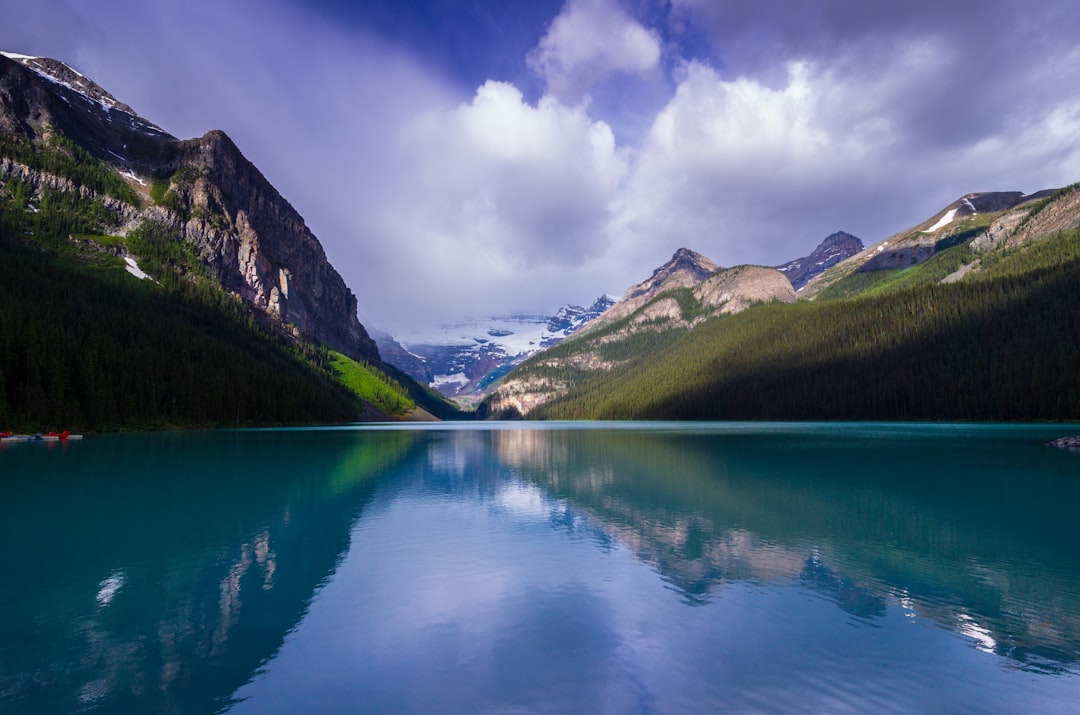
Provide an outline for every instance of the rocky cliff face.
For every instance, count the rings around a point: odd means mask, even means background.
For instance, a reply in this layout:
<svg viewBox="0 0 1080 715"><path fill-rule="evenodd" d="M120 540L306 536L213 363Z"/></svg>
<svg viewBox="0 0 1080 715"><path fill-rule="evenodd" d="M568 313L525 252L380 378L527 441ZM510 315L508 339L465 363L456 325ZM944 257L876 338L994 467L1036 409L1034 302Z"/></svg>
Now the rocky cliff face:
<svg viewBox="0 0 1080 715"><path fill-rule="evenodd" d="M843 231L839 231L830 235L810 254L781 265L777 268L787 276L795 290L799 290L818 274L863 250L864 246L860 239Z"/></svg>
<svg viewBox="0 0 1080 715"><path fill-rule="evenodd" d="M42 143L57 135L65 137L121 172L140 195L140 206L105 198L118 217L116 231L119 236L146 222L166 225L191 245L212 276L283 331L303 335L360 360L379 361L378 349L356 317L356 300L297 211L280 194L224 133L214 130L198 140L180 141L137 115L90 80L56 60L9 55L0 56L0 131ZM57 181L9 160L0 170L8 176L18 175L36 187ZM158 202L151 195L151 185L159 181Z"/></svg>
<svg viewBox="0 0 1080 715"><path fill-rule="evenodd" d="M223 132L213 131L200 139L180 142L176 161L162 167L172 172L169 187L190 217L182 224L183 236L197 248L201 260L224 287L276 320L357 359L378 361L378 349L358 320L356 299L327 259L324 250L299 215Z"/></svg>

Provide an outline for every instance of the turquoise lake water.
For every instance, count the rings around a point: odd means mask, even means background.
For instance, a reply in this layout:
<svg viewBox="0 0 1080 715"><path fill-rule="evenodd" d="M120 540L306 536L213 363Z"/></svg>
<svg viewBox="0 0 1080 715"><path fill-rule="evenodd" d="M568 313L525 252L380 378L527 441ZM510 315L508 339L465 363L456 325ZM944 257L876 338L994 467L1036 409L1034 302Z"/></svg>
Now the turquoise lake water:
<svg viewBox="0 0 1080 715"><path fill-rule="evenodd" d="M0 446L0 713L869 713L1061 713L1080 711L1080 454L1044 446L1049 439L1080 432L1077 426L714 424L490 424L104 435L73 443Z"/></svg>

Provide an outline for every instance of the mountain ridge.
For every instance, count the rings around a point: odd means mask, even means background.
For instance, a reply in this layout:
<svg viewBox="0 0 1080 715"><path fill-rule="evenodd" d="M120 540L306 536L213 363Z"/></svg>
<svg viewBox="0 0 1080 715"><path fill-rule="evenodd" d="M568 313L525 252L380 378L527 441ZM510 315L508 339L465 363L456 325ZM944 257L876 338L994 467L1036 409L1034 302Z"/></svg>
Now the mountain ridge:
<svg viewBox="0 0 1080 715"><path fill-rule="evenodd" d="M882 270L905 269L922 263L944 250L974 239L987 232L1012 234L1012 230L1023 220L1027 212L1023 206L1051 197L1058 190L1048 189L1029 194L1018 191L998 192L976 192L965 194L921 222L891 235L830 267L809 280L803 287L803 294L809 298L814 298L831 287L856 273L870 273ZM842 288L833 288L832 293L843 292Z"/></svg>
<svg viewBox="0 0 1080 715"><path fill-rule="evenodd" d="M596 375L612 372L642 351L650 351L657 340L653 335L690 332L703 323L718 316L738 314L757 304L796 302L795 292L788 278L776 268L746 265L723 269L700 254L684 248L678 250L670 260L656 269L648 279L628 288L624 298L576 336L558 346L533 356L505 378L485 399L478 411L481 417L522 417L555 398L569 387L566 376L573 373Z"/></svg>
<svg viewBox="0 0 1080 715"><path fill-rule="evenodd" d="M630 315L646 304L659 294L672 289L692 287L699 284L722 268L708 258L690 249L683 247L676 250L670 259L656 268L648 278L627 288L622 297L604 313L602 317L592 322L590 331Z"/></svg>

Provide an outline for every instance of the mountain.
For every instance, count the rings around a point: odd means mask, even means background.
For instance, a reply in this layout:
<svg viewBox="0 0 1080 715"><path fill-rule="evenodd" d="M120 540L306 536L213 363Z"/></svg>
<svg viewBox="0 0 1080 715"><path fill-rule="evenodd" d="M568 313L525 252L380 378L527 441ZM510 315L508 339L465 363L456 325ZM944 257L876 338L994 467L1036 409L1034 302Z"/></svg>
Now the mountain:
<svg viewBox="0 0 1080 715"><path fill-rule="evenodd" d="M126 200L105 201L106 207L115 213L114 225L104 227L108 234L125 235L143 224L160 226L193 248L201 264L224 288L258 311L264 321L282 331L305 336L358 360L378 362L378 349L356 317L356 300L301 217L223 132L213 130L199 139L180 141L140 116L89 79L57 60L5 53L0 59L0 128L6 136L45 144L57 137L68 140L125 177L133 195ZM35 192L57 183L55 175L9 158L0 165L0 180L16 179L32 186Z"/></svg>
<svg viewBox="0 0 1080 715"><path fill-rule="evenodd" d="M480 407L481 416L521 416L556 398L571 386L576 377L603 384L605 374L617 372L630 359L650 360L657 346L718 316L735 314L759 304L795 302L794 288L782 272L772 268L744 265L724 270L700 254L682 247L647 279L630 287L621 300L574 338L535 356L505 378Z"/></svg>
<svg viewBox="0 0 1080 715"><path fill-rule="evenodd" d="M431 386L443 395L465 404L478 402L496 381L532 354L557 344L603 315L616 302L612 296L602 295L588 307L569 305L563 307L552 316L532 315L519 315L460 321L442 325L432 331L401 334L398 338L377 330L373 334L384 359L420 382Z"/></svg>
<svg viewBox="0 0 1080 715"><path fill-rule="evenodd" d="M862 251L865 247L860 239L843 231L839 231L830 235L807 256L790 261L776 268L788 277L796 291L800 290L814 277L836 264Z"/></svg>
<svg viewBox="0 0 1080 715"><path fill-rule="evenodd" d="M721 268L705 256L686 248L680 248L675 252L670 260L654 270L649 278L628 288L621 299L608 310L601 319L594 321L592 329L610 323L632 314L662 292L678 288L692 287L701 283Z"/></svg>
<svg viewBox="0 0 1080 715"><path fill-rule="evenodd" d="M1027 195L1020 191L971 193L954 201L931 217L912 227L899 232L874 245L864 249L811 278L802 290L808 298L824 293L825 297L840 297L857 293L866 284L888 275L890 271L902 271L917 265L952 247L978 240L978 245L986 245L996 240L989 237L1010 234L1024 220L1034 203L1051 197L1056 190L1046 190ZM1035 226L1043 235L1057 229L1047 225L1043 230Z"/></svg>
<svg viewBox="0 0 1080 715"><path fill-rule="evenodd" d="M569 305L563 307L548 321L547 330L548 337L544 339L547 343L542 347L549 347L553 344L552 340L559 341L577 332L606 313L617 301L612 295L604 294L598 298L588 307Z"/></svg>
<svg viewBox="0 0 1080 715"><path fill-rule="evenodd" d="M930 218L839 263L812 279L798 302L751 300L748 308L727 315L702 311L704 287L724 280L723 271L693 289L669 290L628 318L586 332L528 360L510 374L481 407L484 416L523 415L531 419L1030 420L1080 420L1080 324L1080 187L1079 183L1058 191L971 193ZM666 302L682 309L681 319L658 307Z"/></svg>
<svg viewBox="0 0 1080 715"><path fill-rule="evenodd" d="M215 130L198 139L181 141L143 118L84 75L56 60L5 53L0 62L0 305L0 426L35 430L66 426L82 429L231 426L461 416L455 408L380 361L378 349L356 317L356 300L301 217L225 134Z"/></svg>

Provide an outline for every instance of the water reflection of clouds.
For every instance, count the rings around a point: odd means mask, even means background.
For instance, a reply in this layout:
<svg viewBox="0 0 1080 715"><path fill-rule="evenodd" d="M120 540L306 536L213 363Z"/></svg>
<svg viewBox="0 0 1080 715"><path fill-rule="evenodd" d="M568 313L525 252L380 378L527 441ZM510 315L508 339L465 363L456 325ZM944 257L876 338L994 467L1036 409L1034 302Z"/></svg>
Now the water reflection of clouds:
<svg viewBox="0 0 1080 715"><path fill-rule="evenodd" d="M1050 563L1033 570L1029 552L1003 556L992 544L1000 542L1014 549L1038 531L1008 536L1004 523L989 542L982 519L973 520L964 512L973 495L962 501L953 500L951 483L963 494L963 475L970 471L989 485L1000 471L1004 476L994 489L1008 488L1009 463L1032 465L1003 445L1000 428L947 425L928 434L932 454L897 447L918 438L911 425L827 426L795 430L792 444L784 443L788 426L751 427L740 439L690 432L654 433L547 431L493 434L492 441L503 466L563 500L580 516L649 566L690 604L706 604L734 582L799 583L858 618L879 619L889 606L901 606L909 618L917 613L963 637L960 641L1030 665L1047 660L1075 663L1080 630L1071 583L1076 577ZM996 502L988 485L977 497L993 510L1014 511ZM968 442L993 437L992 450ZM950 475L927 484L922 473ZM859 474L873 464L869 479ZM884 463L873 458L879 449Z"/></svg>
<svg viewBox="0 0 1080 715"><path fill-rule="evenodd" d="M108 606L119 591L123 587L125 580L125 575L123 570L115 570L100 583L95 600L100 607Z"/></svg>
<svg viewBox="0 0 1080 715"><path fill-rule="evenodd" d="M547 519L551 512L560 506L550 502L539 488L534 485L513 481L507 483L497 491L495 498L496 505L519 517L537 519Z"/></svg>
<svg viewBox="0 0 1080 715"><path fill-rule="evenodd" d="M576 558L552 560L551 539L569 544L545 525L550 504L529 485L509 483L496 511L479 495L459 503L426 498L421 490L398 494L388 509L368 513L365 526L354 531L353 544L335 579L324 588L303 625L278 656L267 674L290 673L288 686L269 703L257 697L252 712L295 712L314 699L329 673L336 685L354 691L369 712L477 712L477 693L486 693L482 704L508 711L602 712L625 699L625 687L611 693L603 685L618 680L615 652L619 643L608 603L588 585L596 572ZM544 526L508 540L491 533L508 528L508 515ZM337 679L345 662L364 664L349 675L347 686ZM258 679L237 696L260 692ZM579 544L570 553L592 554L590 545ZM537 659L537 653L551 653L551 658Z"/></svg>
<svg viewBox="0 0 1080 715"><path fill-rule="evenodd" d="M483 434L440 440L450 453L425 459L425 471L387 482L384 508L366 510L343 562L265 672L236 695L253 698L235 712L283 713L357 702L364 712L800 712L930 711L973 712L992 702L1006 711L1052 711L1070 702L1076 683L1053 679L1025 689L1001 678L998 662L972 647L974 636L958 638L909 616L917 613L960 634L956 606L929 609L925 591L891 589L865 568L854 568L841 540L783 539L722 516L698 483L632 483L637 473L601 464L595 469L576 469L566 439L516 436L505 443L513 461L493 458L502 437ZM986 620L971 610L968 631L996 638ZM691 508L681 508L661 487L688 492ZM598 549L594 539L565 538L591 532L605 536L610 548ZM733 504L745 496L731 488L723 494ZM532 471L526 462L535 453L543 467ZM694 594L704 594L696 608L686 608Z"/></svg>

